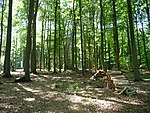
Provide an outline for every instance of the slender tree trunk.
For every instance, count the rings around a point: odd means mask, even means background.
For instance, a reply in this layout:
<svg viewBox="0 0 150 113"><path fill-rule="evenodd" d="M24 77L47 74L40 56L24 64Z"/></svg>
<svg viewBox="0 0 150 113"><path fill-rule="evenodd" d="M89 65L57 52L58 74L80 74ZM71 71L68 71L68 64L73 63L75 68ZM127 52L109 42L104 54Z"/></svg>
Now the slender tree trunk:
<svg viewBox="0 0 150 113"><path fill-rule="evenodd" d="M75 68L76 72L78 68L77 65L77 42L76 31L77 33L76 26L76 15L74 11L74 34L75 46Z"/></svg>
<svg viewBox="0 0 150 113"><path fill-rule="evenodd" d="M5 7L4 6L5 2L4 4L4 0L3 0L2 4L3 2L2 7L1 20L1 32L0 45L0 62L1 60L1 53L2 45L3 33L3 26L4 14Z"/></svg>
<svg viewBox="0 0 150 113"><path fill-rule="evenodd" d="M139 62L139 66L141 63L141 56L140 43L140 38L139 40L140 36L139 38L138 25L138 16L137 18L138 14L136 14L136 34L137 38L136 36L137 40L137 44L138 50Z"/></svg>
<svg viewBox="0 0 150 113"><path fill-rule="evenodd" d="M42 22L42 32L41 41L41 45L40 58L40 70L43 69L44 69L44 19Z"/></svg>
<svg viewBox="0 0 150 113"><path fill-rule="evenodd" d="M72 15L73 19L73 23L72 34L72 70L74 70L75 60L75 0L73 0L73 17Z"/></svg>
<svg viewBox="0 0 150 113"><path fill-rule="evenodd" d="M95 19L94 21L95 17L95 13L94 6L91 7L93 7L92 12L92 34L94 35L92 35L94 42L94 46L93 59L93 63L95 68L94 71L96 72L97 69L96 64L96 47L95 34Z"/></svg>
<svg viewBox="0 0 150 113"><path fill-rule="evenodd" d="M150 70L148 59L147 54L146 48L145 35L144 30L143 23L141 23L142 25L142 36L144 49L145 59L148 70Z"/></svg>
<svg viewBox="0 0 150 113"><path fill-rule="evenodd" d="M127 54L129 57L129 61L132 62L131 47L131 43L130 38L129 28L128 21L127 22L127 33L128 43L128 47L127 51L128 49Z"/></svg>
<svg viewBox="0 0 150 113"><path fill-rule="evenodd" d="M145 0L146 4L146 10L148 23L149 28L150 30L150 11L148 5L148 0Z"/></svg>
<svg viewBox="0 0 150 113"><path fill-rule="evenodd" d="M100 0L101 16L100 19L100 25L101 39L101 58L102 68L104 71L104 37L103 24L103 9L102 2L104 1Z"/></svg>
<svg viewBox="0 0 150 113"><path fill-rule="evenodd" d="M11 77L10 70L10 59L11 45L11 39L12 25L12 8L13 0L9 0L9 7L8 18L7 33L6 49L5 53L4 68L4 77Z"/></svg>
<svg viewBox="0 0 150 113"><path fill-rule="evenodd" d="M111 55L110 50L111 52L110 44L110 40L108 38L108 69L110 70L111 69L110 65L111 59Z"/></svg>
<svg viewBox="0 0 150 113"><path fill-rule="evenodd" d="M88 35L88 48L89 58L89 62L88 60L89 64L88 65L90 66L88 67L90 71L92 67L91 64L91 42L90 35Z"/></svg>
<svg viewBox="0 0 150 113"><path fill-rule="evenodd" d="M85 38L83 39L84 41L83 42L84 46L83 50L84 56L84 69L86 70L87 69L86 64L86 55L87 57L86 52L86 39ZM86 35L83 29L83 37L87 37L86 36ZM83 28L84 30L84 27Z"/></svg>
<svg viewBox="0 0 150 113"><path fill-rule="evenodd" d="M135 39L134 34L134 28L133 21L132 10L131 1L129 0L127 0L128 11L128 15L130 28L130 34L131 38L132 50L133 63L134 71L135 80L137 81L141 80L139 70L137 58L137 52Z"/></svg>
<svg viewBox="0 0 150 113"><path fill-rule="evenodd" d="M63 42L63 47L64 57L63 61L64 59L64 70L65 72L67 68L66 63L66 46L64 40L64 38L62 38ZM66 28L64 21L63 22L63 37L65 37L65 26Z"/></svg>
<svg viewBox="0 0 150 113"><path fill-rule="evenodd" d="M48 71L50 71L51 66L51 62L50 55L52 54L50 54L51 40L51 20L49 19L48 21L49 25L48 23L49 28L49 32L47 45L48 55Z"/></svg>
<svg viewBox="0 0 150 113"><path fill-rule="evenodd" d="M31 60L32 64L31 67L32 65L32 70L33 74L34 74L38 73L36 71L36 20L38 8L39 0L36 0L35 11L34 10L33 24L33 42L32 47L33 45L32 50L31 56L32 58L32 62Z"/></svg>
<svg viewBox="0 0 150 113"><path fill-rule="evenodd" d="M57 10L58 4L57 0L55 0L55 26L54 39L54 73L56 73L56 56L57 44L57 40L56 42L57 38L56 40L57 36Z"/></svg>
<svg viewBox="0 0 150 113"><path fill-rule="evenodd" d="M61 21L61 17L60 12L61 14L60 5L60 0L59 1L59 8L58 6L59 10L59 72L61 72L61 67L62 69L61 62L61 24L60 19Z"/></svg>
<svg viewBox="0 0 150 113"><path fill-rule="evenodd" d="M82 29L82 5L81 0L79 0L79 6L80 10L79 8L80 20L80 33L81 41L81 45L82 59L82 73L84 76L84 53L83 42Z"/></svg>
<svg viewBox="0 0 150 113"><path fill-rule="evenodd" d="M120 70L120 66L119 57L119 47L118 34L118 28L117 24L116 11L116 3L115 5L116 1L117 0L113 0L113 25L114 33L113 31L114 35L114 49L115 55L116 67L119 71Z"/></svg>
<svg viewBox="0 0 150 113"><path fill-rule="evenodd" d="M66 69L69 69L69 56L68 58L69 54L69 50L68 43L67 44L68 40L65 45L65 59L66 65ZM69 21L67 24L67 37L69 34L69 29L68 31L69 27Z"/></svg>
<svg viewBox="0 0 150 113"><path fill-rule="evenodd" d="M88 57L89 61L87 62L89 62L88 67L90 71L92 67L91 58L91 36L89 32L88 34L88 53L89 59ZM89 9L89 17L88 21L89 19L88 23L90 23L92 17L91 16L91 11ZM89 3L90 5L90 2Z"/></svg>

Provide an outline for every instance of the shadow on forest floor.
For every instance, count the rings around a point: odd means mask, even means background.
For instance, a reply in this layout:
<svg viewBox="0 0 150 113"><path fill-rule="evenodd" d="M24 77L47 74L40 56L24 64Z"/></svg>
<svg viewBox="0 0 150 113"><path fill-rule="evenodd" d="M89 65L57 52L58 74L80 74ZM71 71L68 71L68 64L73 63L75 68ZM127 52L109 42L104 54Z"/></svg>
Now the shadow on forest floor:
<svg viewBox="0 0 150 113"><path fill-rule="evenodd" d="M138 94L131 96L119 95L115 94L112 90L103 88L101 87L102 83L101 81L94 81L89 79L90 75L85 76L79 75L78 76L74 74L72 75L66 73L58 74L49 74L45 72L42 72L37 75L31 73L32 82L28 83L11 83L14 79L9 80L5 78L0 77L0 81L4 82L0 86L0 113L8 112L9 113L13 112L32 113L38 112L38 113L61 112L68 113L72 113L79 112L77 113L92 112L96 112L119 113L135 113L133 112L140 113L148 113L150 110L150 82L133 82L133 73L129 72L124 75L129 79L131 84L134 88ZM12 74L15 78L22 76L25 74L19 71L17 72L12 72ZM150 76L149 74L143 74L144 77Z"/></svg>

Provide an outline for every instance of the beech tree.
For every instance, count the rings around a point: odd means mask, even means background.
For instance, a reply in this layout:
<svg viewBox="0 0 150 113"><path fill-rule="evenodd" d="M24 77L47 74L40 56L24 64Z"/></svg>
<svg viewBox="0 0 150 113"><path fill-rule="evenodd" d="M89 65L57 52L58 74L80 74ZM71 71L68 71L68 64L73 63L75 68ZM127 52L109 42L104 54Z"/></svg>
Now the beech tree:
<svg viewBox="0 0 150 113"><path fill-rule="evenodd" d="M7 5L6 1L1 7L1 38L0 42L1 52L1 63L6 65L6 62L12 62L16 69L24 67L28 76L31 68L31 72L36 73L36 69L38 68L50 71L52 70L56 73L58 69L61 73L63 68L65 70L72 70L76 71L80 70L84 75L87 70L94 70L101 69L105 70L105 67L111 70L115 69L120 70L132 70L132 69L136 71L141 68L147 69L150 67L149 56L150 52L149 41L149 31L148 10L149 8L147 0L142 0L128 1L134 4L134 7L130 8L127 1L118 1L114 0L110 2L109 0L106 1L102 0L96 1L98 0L63 0L65 1L59 0L36 0L32 1L21 0L14 0L15 4L13 8L13 20L12 24L13 40L7 42L6 37L7 35L10 36L9 32L11 31L10 26L5 25L7 18L7 13L9 14L6 9L5 4ZM7 66L4 66L4 73L7 67L9 71L11 63L7 63ZM10 55L6 55L5 59L11 59L4 62L4 52ZM9 30L5 31L7 27ZM7 45L4 45L6 41ZM27 77L27 81L30 79ZM32 8L30 6L32 3ZM9 49L11 51L8 53ZM134 52L137 50L137 53ZM130 11L132 8L132 12Z"/></svg>
<svg viewBox="0 0 150 113"><path fill-rule="evenodd" d="M135 78L136 81L139 81L141 79L140 76L138 64L137 57L137 53L136 44L134 36L134 27L133 23L132 8L131 1L129 0L127 0L128 11L128 15L130 28L130 33L132 48L132 52L133 62L133 66Z"/></svg>
<svg viewBox="0 0 150 113"><path fill-rule="evenodd" d="M8 15L8 19L7 30L7 34L6 49L5 53L4 68L4 77L11 77L10 70L11 62L10 64L10 59L11 45L11 39L12 25L12 7L13 1L11 0L9 0L9 9L8 13L9 11Z"/></svg>

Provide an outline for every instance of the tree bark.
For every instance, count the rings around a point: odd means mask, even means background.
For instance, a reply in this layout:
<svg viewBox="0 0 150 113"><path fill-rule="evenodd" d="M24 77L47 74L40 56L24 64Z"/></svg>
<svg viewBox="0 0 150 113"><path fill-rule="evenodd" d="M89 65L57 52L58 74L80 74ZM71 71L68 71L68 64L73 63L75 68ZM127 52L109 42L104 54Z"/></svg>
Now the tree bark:
<svg viewBox="0 0 150 113"><path fill-rule="evenodd" d="M79 7L80 21L80 32L81 42L81 46L82 60L82 73L84 76L84 50L83 46L84 48L83 43L82 29L82 5L81 0L79 0Z"/></svg>
<svg viewBox="0 0 150 113"><path fill-rule="evenodd" d="M128 49L127 54L129 57L129 61L132 62L131 47L131 43L130 39L131 41L130 36L129 29L128 20L127 23L127 34L128 42L128 46L127 51Z"/></svg>
<svg viewBox="0 0 150 113"><path fill-rule="evenodd" d="M103 9L102 2L104 1L100 0L101 16L100 19L100 26L101 40L101 58L102 68L104 71L104 37L103 24Z"/></svg>
<svg viewBox="0 0 150 113"><path fill-rule="evenodd" d="M117 0L113 0L113 25L114 33L113 31L114 35L114 49L115 55L116 67L119 71L120 70L120 66L119 55L119 47L118 34L118 28L117 24L116 11L116 3L115 5L116 1Z"/></svg>
<svg viewBox="0 0 150 113"><path fill-rule="evenodd" d="M3 26L4 14L5 7L4 4L5 6L4 0L3 0L2 4L3 2L2 7L1 20L1 32L0 45L0 61L1 59L1 52L2 46L3 34Z"/></svg>
<svg viewBox="0 0 150 113"><path fill-rule="evenodd" d="M58 5L59 11L59 72L61 72L61 67L62 69L61 62L61 13L60 4L60 0L59 1L59 7Z"/></svg>
<svg viewBox="0 0 150 113"><path fill-rule="evenodd" d="M56 73L56 57L57 43L57 38L56 40L57 36L57 10L58 4L57 0L55 2L55 25L54 38L54 73Z"/></svg>
<svg viewBox="0 0 150 113"><path fill-rule="evenodd" d="M145 0L146 4L146 7L147 17L149 29L150 29L150 13L148 5L148 0Z"/></svg>
<svg viewBox="0 0 150 113"><path fill-rule="evenodd" d="M9 77L7 78L11 77L10 70L10 64L11 66L10 62L10 58L11 44L11 39L12 25L12 8L13 0L9 0L9 7L8 18L7 33L6 49L5 53L4 68L4 77Z"/></svg>
<svg viewBox="0 0 150 113"><path fill-rule="evenodd" d="M134 34L134 28L133 21L132 10L131 1L129 0L127 0L128 13L129 23L130 29L130 33L132 48L132 53L133 61L134 75L135 77L133 78L137 81L141 80L139 70L137 58L137 52L135 39Z"/></svg>
<svg viewBox="0 0 150 113"><path fill-rule="evenodd" d="M41 41L41 45L40 58L40 70L43 69L44 69L44 19L42 22L42 32ZM45 17L45 16L44 15L44 17Z"/></svg>
<svg viewBox="0 0 150 113"><path fill-rule="evenodd" d="M149 64L148 60L146 47L145 36L144 30L143 23L141 23L142 25L142 34L143 44L144 48L145 60L148 70L150 70Z"/></svg>
<svg viewBox="0 0 150 113"><path fill-rule="evenodd" d="M36 71L36 20L38 9L39 0L36 0L35 11L34 10L33 24L33 42L32 47L33 45L32 50L32 55L31 53L32 57L31 55L32 59L32 63L31 67L32 65L32 70L33 74L34 74L38 73Z"/></svg>
<svg viewBox="0 0 150 113"><path fill-rule="evenodd" d="M72 34L72 70L74 70L75 60L75 0L73 0L73 14L72 18L73 16L73 21Z"/></svg>

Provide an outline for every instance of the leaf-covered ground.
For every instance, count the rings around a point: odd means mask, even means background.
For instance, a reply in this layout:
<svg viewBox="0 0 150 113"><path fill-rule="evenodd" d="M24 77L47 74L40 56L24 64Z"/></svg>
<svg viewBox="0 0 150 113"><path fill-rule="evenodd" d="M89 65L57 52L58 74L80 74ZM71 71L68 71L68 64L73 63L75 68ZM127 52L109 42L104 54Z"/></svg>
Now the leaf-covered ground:
<svg viewBox="0 0 150 113"><path fill-rule="evenodd" d="M102 81L93 81L89 79L91 75L80 75L68 73L56 74L41 73L37 75L31 74L32 82L28 83L11 83L12 79L5 79L0 76L0 81L4 84L0 84L0 113L16 113L14 112L21 113L50 113L54 112L56 113L60 112L65 113L85 113L83 112L89 113L93 112L104 113L150 113L150 80L149 82L150 74L145 72L142 76L145 81L139 82L133 82L133 73L129 73L125 73L125 76L129 79L131 84L136 92L135 95L128 96L115 94L112 90L108 89L102 88ZM12 74L15 78L22 75L24 73L18 72L13 72Z"/></svg>

